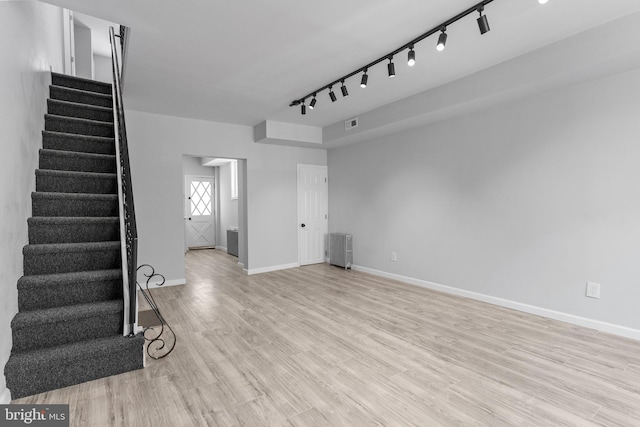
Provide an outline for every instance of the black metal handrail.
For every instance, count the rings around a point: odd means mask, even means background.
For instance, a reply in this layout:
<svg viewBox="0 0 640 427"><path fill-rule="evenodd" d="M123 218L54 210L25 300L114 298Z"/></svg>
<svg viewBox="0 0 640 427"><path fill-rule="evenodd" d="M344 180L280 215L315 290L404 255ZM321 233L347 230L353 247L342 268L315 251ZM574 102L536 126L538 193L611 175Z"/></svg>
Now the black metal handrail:
<svg viewBox="0 0 640 427"><path fill-rule="evenodd" d="M121 199L122 213L124 225L124 246L126 253L126 273L129 303L128 318L129 336L135 335L135 326L137 307L136 281L137 277L137 248L138 240L131 174L126 128L122 95L121 71L114 27L110 27L110 34L114 91L114 111L119 162L119 173L122 198Z"/></svg>

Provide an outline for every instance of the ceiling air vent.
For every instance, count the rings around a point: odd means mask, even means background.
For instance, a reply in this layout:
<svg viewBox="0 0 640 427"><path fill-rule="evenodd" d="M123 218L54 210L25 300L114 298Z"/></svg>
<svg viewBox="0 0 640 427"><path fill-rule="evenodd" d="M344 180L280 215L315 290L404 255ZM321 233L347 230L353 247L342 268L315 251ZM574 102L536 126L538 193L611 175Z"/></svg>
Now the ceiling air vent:
<svg viewBox="0 0 640 427"><path fill-rule="evenodd" d="M346 121L345 122L345 131L349 131L350 130L358 127L358 117L350 119Z"/></svg>

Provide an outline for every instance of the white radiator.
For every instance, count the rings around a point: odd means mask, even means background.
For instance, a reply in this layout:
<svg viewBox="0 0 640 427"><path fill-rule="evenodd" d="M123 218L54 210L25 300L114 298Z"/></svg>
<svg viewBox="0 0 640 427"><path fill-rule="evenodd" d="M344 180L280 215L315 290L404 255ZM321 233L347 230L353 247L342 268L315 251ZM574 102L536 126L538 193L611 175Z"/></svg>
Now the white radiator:
<svg viewBox="0 0 640 427"><path fill-rule="evenodd" d="M330 264L346 268L352 268L353 263L352 234L336 233L330 233Z"/></svg>

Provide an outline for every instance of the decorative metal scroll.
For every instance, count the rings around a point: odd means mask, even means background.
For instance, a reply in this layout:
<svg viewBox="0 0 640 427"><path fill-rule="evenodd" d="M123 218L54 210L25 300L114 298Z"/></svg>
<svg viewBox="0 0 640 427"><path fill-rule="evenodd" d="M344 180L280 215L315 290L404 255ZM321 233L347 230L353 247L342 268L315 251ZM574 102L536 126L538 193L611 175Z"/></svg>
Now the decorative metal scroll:
<svg viewBox="0 0 640 427"><path fill-rule="evenodd" d="M137 272L143 269L141 273L146 279L145 287L136 281L137 286L143 296L155 314L160 324L159 326L149 327L145 328L143 333L145 338L148 342L146 350L149 357L157 360L167 356L174 350L177 340L177 336L161 313L159 308L149 288L149 283L153 280L156 286L162 286L165 282L165 278L163 275L156 273L154 268L151 265L143 264L138 267Z"/></svg>

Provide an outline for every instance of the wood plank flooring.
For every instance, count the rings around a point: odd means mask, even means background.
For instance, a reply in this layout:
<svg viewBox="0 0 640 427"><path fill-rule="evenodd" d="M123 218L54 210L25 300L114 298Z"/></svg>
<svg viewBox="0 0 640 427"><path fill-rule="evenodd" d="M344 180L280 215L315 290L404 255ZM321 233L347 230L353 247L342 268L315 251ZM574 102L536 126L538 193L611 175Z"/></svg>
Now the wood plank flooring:
<svg viewBox="0 0 640 427"><path fill-rule="evenodd" d="M251 276L244 275L236 263L237 259L217 250L197 250L187 254L187 285L153 291L163 313L178 335L178 346L168 358L157 361L146 358L148 368L22 399L13 403L70 403L72 426L430 426L468 425L489 426L640 426L640 343L567 324L328 265L318 265Z"/></svg>

